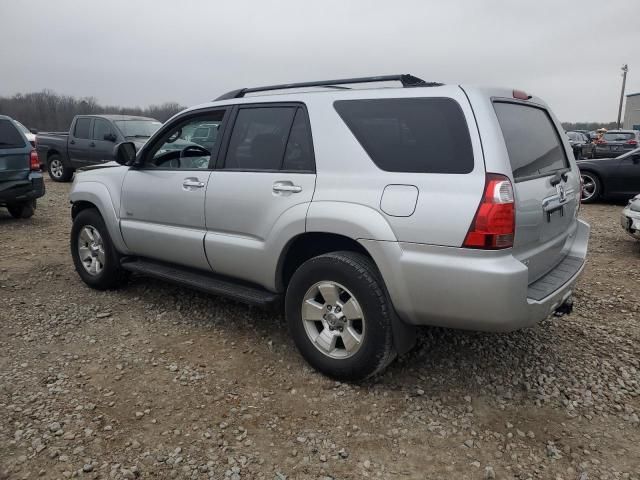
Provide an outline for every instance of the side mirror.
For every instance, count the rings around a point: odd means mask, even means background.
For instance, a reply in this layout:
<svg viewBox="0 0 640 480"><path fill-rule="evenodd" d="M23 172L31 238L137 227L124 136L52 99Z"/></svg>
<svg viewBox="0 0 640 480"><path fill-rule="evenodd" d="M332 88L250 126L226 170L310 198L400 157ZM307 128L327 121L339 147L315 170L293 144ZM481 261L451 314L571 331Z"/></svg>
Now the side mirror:
<svg viewBox="0 0 640 480"><path fill-rule="evenodd" d="M136 158L136 148L134 142L123 142L118 144L114 148L114 154L115 160L118 164L123 165L129 165L133 164Z"/></svg>
<svg viewBox="0 0 640 480"><path fill-rule="evenodd" d="M34 128L31 128L29 129L31 133L36 134L38 134L38 132L39 134L38 129Z"/></svg>
<svg viewBox="0 0 640 480"><path fill-rule="evenodd" d="M115 142L117 138L115 134L111 133L106 133L103 138L107 141Z"/></svg>

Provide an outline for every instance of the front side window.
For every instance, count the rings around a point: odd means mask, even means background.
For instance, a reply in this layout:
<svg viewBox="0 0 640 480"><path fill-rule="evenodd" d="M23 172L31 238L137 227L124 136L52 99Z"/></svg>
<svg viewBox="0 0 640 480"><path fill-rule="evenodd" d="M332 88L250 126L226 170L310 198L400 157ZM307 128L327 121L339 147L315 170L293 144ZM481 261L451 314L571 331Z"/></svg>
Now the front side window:
<svg viewBox="0 0 640 480"><path fill-rule="evenodd" d="M384 99L343 100L334 102L335 109L374 163L382 170L391 172L464 174L472 171L474 167L474 158L469 131L464 114L455 100L446 98L394 98Z"/></svg>
<svg viewBox="0 0 640 480"><path fill-rule="evenodd" d="M550 174L558 170L568 168L568 161L558 133L546 111L538 107L504 102L495 102L494 106L506 145L515 181L521 181L529 177Z"/></svg>
<svg viewBox="0 0 640 480"><path fill-rule="evenodd" d="M211 157L216 151L225 111L209 112L181 122L163 135L158 140L146 156L145 166L152 168L175 169L208 169Z"/></svg>
<svg viewBox="0 0 640 480"><path fill-rule="evenodd" d="M93 135L93 139L102 141L106 140L105 136L112 134L112 130L111 125L107 120L96 118L94 121Z"/></svg>
<svg viewBox="0 0 640 480"><path fill-rule="evenodd" d="M26 146L24 139L20 133L11 121L4 119L0 119L0 149L20 148Z"/></svg>
<svg viewBox="0 0 640 480"><path fill-rule="evenodd" d="M283 162L287 142L297 107L253 107L251 108L241 108L238 113L231 136L224 166L225 169L255 170L279 170Z"/></svg>
<svg viewBox="0 0 640 480"><path fill-rule="evenodd" d="M74 131L74 138L87 139L91 138L90 131L91 118L77 118Z"/></svg>

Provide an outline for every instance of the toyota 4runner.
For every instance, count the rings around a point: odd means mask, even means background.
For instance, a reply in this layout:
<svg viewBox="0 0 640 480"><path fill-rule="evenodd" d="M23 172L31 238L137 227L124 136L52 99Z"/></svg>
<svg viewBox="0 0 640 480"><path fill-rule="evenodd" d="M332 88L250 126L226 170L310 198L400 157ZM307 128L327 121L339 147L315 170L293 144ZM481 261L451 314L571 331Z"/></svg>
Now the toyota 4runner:
<svg viewBox="0 0 640 480"><path fill-rule="evenodd" d="M257 305L283 304L291 335L304 358L317 369L335 378L356 380L375 374L414 344L415 326L427 325L489 331L509 331L533 325L555 311L570 312L572 288L584 266L590 226L579 219L580 174L560 124L543 101L521 91L429 83L407 74L240 89L178 114L163 125L137 153L133 143L122 142L115 147L117 162L111 168L93 167L77 176L71 192L72 210L71 252L78 274L88 286L104 290L121 286L131 271ZM376 82L400 81L401 88L361 88Z"/></svg>

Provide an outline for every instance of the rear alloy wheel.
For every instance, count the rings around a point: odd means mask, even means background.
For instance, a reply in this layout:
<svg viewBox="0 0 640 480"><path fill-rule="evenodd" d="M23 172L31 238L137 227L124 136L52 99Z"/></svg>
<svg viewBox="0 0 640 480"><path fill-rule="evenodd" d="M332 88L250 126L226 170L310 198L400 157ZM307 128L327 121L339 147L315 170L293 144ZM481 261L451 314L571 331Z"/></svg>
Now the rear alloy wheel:
<svg viewBox="0 0 640 480"><path fill-rule="evenodd" d="M595 175L589 172L581 172L582 186L582 195L581 199L582 203L591 203L596 201L600 197L601 191L601 184L599 178Z"/></svg>
<svg viewBox="0 0 640 480"><path fill-rule="evenodd" d="M27 219L33 216L35 212L36 206L36 199L17 204L11 204L7 206L7 208L11 216L18 219Z"/></svg>
<svg viewBox="0 0 640 480"><path fill-rule="evenodd" d="M396 354L393 344L392 326L393 310L377 268L369 258L361 254L348 251L342 251L321 255L308 260L298 268L292 277L287 288L285 305L286 317L290 332L300 352L310 365L324 374L339 380L360 380L380 372L394 359Z"/></svg>
<svg viewBox="0 0 640 480"><path fill-rule="evenodd" d="M73 174L73 170L63 164L62 159L57 155L53 155L48 159L47 166L47 170L49 175L51 179L57 182L67 182L72 179Z"/></svg>

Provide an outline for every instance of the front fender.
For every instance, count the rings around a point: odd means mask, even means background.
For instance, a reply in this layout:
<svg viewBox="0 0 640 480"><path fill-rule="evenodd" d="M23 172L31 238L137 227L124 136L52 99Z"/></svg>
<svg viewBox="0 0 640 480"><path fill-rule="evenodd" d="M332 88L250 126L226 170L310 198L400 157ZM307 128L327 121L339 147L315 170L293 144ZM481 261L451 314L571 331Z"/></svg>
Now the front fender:
<svg viewBox="0 0 640 480"><path fill-rule="evenodd" d="M114 245L117 251L123 254L129 254L128 250L122 236L119 226L119 217L108 189L105 185L99 182L91 181L85 181L74 184L70 194L70 199L71 203L81 202L87 202L95 205L104 220L107 229Z"/></svg>

